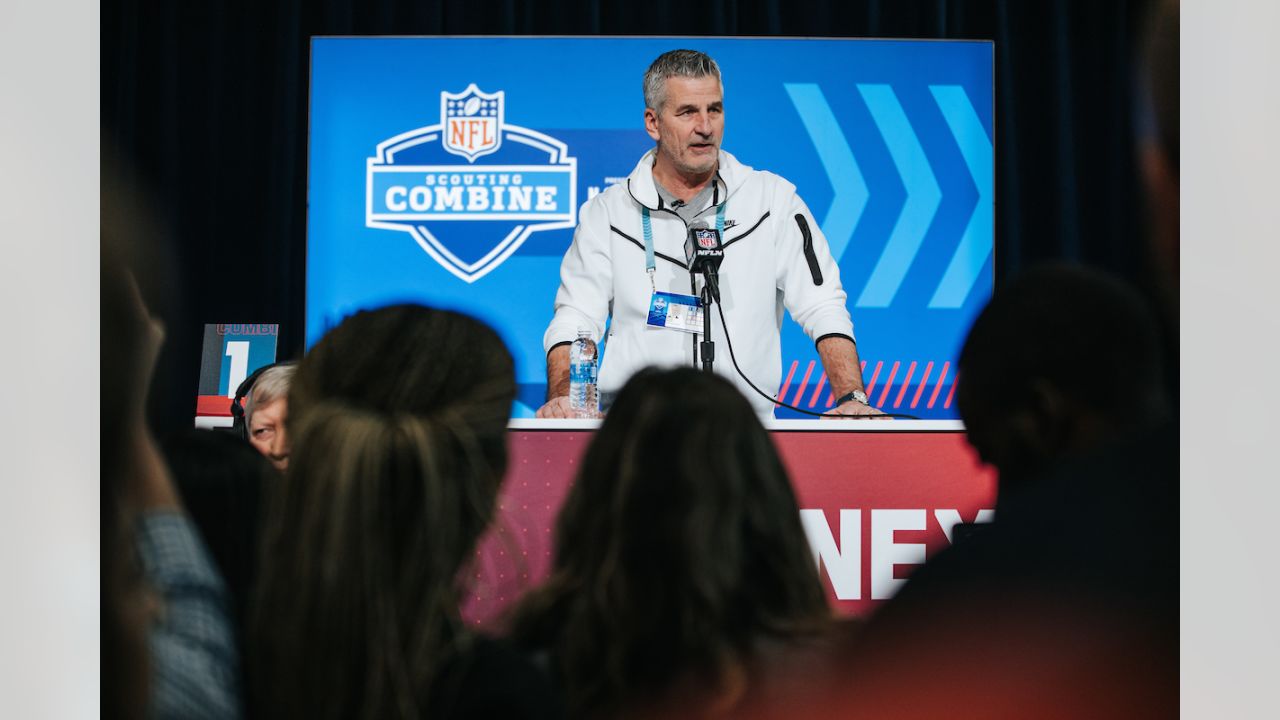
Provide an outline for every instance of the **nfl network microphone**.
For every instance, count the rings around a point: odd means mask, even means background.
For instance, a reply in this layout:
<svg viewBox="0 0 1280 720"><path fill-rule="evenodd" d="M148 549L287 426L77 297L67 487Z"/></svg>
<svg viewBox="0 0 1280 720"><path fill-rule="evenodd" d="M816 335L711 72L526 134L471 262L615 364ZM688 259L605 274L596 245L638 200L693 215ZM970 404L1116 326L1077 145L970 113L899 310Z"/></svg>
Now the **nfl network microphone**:
<svg viewBox="0 0 1280 720"><path fill-rule="evenodd" d="M686 260L691 274L699 273L703 275L710 291L712 300L719 302L720 298L718 284L718 269L723 259L724 252L719 231L706 226L702 221L690 226L685 245Z"/></svg>

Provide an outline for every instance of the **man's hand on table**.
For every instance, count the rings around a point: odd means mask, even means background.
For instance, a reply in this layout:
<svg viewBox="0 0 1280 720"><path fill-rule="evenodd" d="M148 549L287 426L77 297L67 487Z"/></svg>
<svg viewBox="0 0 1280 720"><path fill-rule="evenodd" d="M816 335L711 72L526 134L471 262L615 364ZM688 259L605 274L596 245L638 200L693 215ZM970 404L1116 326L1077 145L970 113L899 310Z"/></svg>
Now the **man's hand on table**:
<svg viewBox="0 0 1280 720"><path fill-rule="evenodd" d="M559 396L548 401L536 411L535 418L574 418L575 416L572 411L568 396Z"/></svg>
<svg viewBox="0 0 1280 720"><path fill-rule="evenodd" d="M857 417L874 417L878 419L886 419L883 412L867 404L851 399L828 411L823 419L839 419L830 417L832 415L838 415L852 418Z"/></svg>
<svg viewBox="0 0 1280 720"><path fill-rule="evenodd" d="M841 393L835 396L842 402L826 414L853 418L880 417L884 414L869 404L863 384L861 368L856 346L851 337L840 335L830 335L820 339L817 344L817 349L833 393L839 388Z"/></svg>

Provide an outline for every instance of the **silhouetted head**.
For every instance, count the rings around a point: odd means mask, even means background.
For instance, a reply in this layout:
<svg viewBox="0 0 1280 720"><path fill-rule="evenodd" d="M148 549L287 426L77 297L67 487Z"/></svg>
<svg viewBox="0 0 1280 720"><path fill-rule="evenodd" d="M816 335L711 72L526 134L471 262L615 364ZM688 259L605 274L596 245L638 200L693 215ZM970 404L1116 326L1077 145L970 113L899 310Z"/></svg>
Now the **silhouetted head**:
<svg viewBox="0 0 1280 720"><path fill-rule="evenodd" d="M505 429L516 391L512 357L492 328L462 314L405 304L353 315L318 342L299 364L290 389L288 429L294 452L268 509L254 626L256 687L265 716L320 718L418 717L424 714L437 670L463 640L458 612L457 573L491 518L506 462Z"/></svg>
<svg viewBox="0 0 1280 720"><path fill-rule="evenodd" d="M548 650L565 687L570 711L591 715L655 697L689 681L716 695L733 694L755 642L768 637L787 637L823 625L829 614L788 479L771 440L746 399L725 378L687 368L665 371L647 370L636 374L621 391L588 450L557 522L555 564L549 581L521 606L515 622L517 639L531 647Z"/></svg>
<svg viewBox="0 0 1280 720"><path fill-rule="evenodd" d="M983 460L999 469L1002 492L1058 457L1101 447L1161 420L1168 410L1155 316L1141 295L1118 280L1090 269L1054 264L1029 270L998 291L971 328L960 357L957 395L968 438Z"/></svg>

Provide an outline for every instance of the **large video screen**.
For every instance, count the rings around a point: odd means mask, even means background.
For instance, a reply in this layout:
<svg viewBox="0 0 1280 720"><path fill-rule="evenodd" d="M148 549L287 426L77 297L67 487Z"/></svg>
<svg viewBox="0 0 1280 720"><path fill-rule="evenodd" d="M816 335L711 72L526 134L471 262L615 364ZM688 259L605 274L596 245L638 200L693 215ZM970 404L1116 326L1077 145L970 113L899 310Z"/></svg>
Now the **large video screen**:
<svg viewBox="0 0 1280 720"><path fill-rule="evenodd" d="M840 266L871 401L885 410L930 419L957 418L953 394L957 357L965 332L992 292L994 213L992 46L990 42L711 38L333 38L313 38L310 99L306 338L308 347L348 314L406 300L466 311L497 327L516 357L520 393L512 415L530 417L545 397L544 332L552 317L560 267L582 204L611 184L624 180L653 142L643 129L642 75L655 57L676 47L702 50L718 60L725 83L724 149L749 166L776 173L792 182L817 219ZM817 412L830 407L832 398L812 341L787 317L783 326L780 399ZM780 407L778 418L804 417Z"/></svg>

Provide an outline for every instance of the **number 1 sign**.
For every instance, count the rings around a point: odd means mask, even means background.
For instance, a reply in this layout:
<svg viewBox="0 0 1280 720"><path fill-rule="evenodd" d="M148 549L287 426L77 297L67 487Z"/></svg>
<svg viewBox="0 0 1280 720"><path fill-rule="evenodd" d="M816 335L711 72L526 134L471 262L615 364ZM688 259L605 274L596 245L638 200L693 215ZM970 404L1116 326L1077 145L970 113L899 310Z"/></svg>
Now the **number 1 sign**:
<svg viewBox="0 0 1280 720"><path fill-rule="evenodd" d="M251 372L276 360L279 328L278 324L206 324L205 329L197 405L196 424L202 427L231 426L230 405L238 387Z"/></svg>

